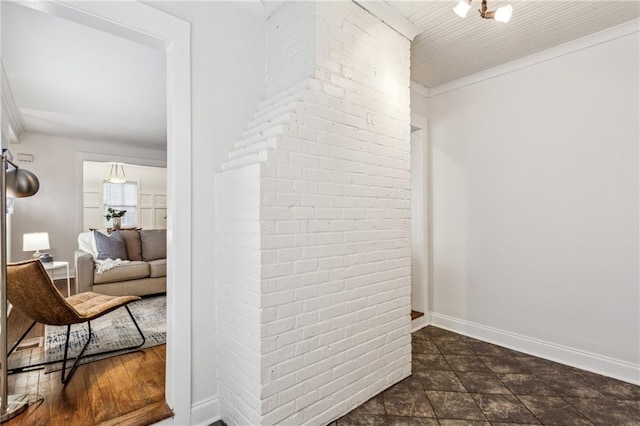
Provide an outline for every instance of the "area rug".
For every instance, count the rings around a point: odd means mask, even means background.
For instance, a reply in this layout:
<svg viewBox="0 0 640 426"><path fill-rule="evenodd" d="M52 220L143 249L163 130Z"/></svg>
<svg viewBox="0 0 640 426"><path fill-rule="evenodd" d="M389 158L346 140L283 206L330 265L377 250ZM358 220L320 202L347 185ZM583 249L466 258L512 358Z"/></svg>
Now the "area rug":
<svg viewBox="0 0 640 426"><path fill-rule="evenodd" d="M128 305L146 339L145 344L138 349L113 352L108 354L91 356L96 353L130 347L140 342L140 336L124 307L120 308L91 322L93 336L79 364L83 364L166 343L166 295L143 298ZM45 373L60 370L64 356L64 347L66 336L66 326L45 326L45 362L55 362L46 366ZM71 325L69 352L68 358L73 358L77 356L86 342L88 336L87 323Z"/></svg>

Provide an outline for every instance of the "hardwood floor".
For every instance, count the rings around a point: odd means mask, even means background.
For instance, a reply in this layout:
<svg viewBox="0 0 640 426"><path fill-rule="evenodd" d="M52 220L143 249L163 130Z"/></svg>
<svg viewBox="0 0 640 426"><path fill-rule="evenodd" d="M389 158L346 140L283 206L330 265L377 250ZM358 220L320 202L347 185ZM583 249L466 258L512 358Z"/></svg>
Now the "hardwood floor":
<svg viewBox="0 0 640 426"><path fill-rule="evenodd" d="M9 395L28 395L29 407L26 412L5 423L6 426L23 425L114 425L118 424L137 425L148 425L172 416L172 412L165 402L164 390L165 384L166 344L79 366L72 378L66 386L62 385L59 371L45 374L43 369L9 375L8 381ZM36 362L43 357L43 347L18 350L9 358L9 368ZM30 320L13 309L8 318L8 339L10 346L30 324ZM43 337L44 327L38 324L26 339ZM55 283L66 294L66 281Z"/></svg>

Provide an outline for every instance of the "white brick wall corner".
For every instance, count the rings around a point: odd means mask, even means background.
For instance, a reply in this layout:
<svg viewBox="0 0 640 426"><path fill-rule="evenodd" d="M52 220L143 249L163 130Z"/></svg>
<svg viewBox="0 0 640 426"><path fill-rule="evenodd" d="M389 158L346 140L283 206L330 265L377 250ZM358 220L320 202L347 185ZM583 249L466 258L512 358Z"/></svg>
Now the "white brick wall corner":
<svg viewBox="0 0 640 426"><path fill-rule="evenodd" d="M410 262L409 41L352 2L287 3L270 16L267 27L268 94L218 176L217 250L219 270L217 274L220 352L220 402L223 419L230 424L326 424L410 374Z"/></svg>

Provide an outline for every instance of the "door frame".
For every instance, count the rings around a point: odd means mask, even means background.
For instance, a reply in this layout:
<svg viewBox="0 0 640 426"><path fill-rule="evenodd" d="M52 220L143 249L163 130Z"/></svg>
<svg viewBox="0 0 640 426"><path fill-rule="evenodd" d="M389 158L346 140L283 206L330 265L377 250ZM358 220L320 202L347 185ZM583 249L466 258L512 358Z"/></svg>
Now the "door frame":
<svg viewBox="0 0 640 426"><path fill-rule="evenodd" d="M191 259L191 222L192 200L191 153L192 149L191 130L191 78L190 27L189 23L150 6L133 1L104 2L32 1L17 0L16 3L140 43L166 52L167 80L167 194L168 198L167 245L167 350L165 399L176 415L162 424L191 424L191 290L192 282ZM81 229L80 219L76 218L79 232ZM178 321L179 317L187 320Z"/></svg>
<svg viewBox="0 0 640 426"><path fill-rule="evenodd" d="M422 177L414 188L415 181L412 182L412 198L415 195L413 189L422 195L418 201L421 208L417 215L421 218L422 225L416 232L412 229L412 241L417 242L418 252L414 254L412 246L412 259L419 257L422 261L417 277L412 273L412 289L414 278L418 279L422 286L422 298L421 303L424 310L424 315L411 321L412 332L431 323L432 301L432 275L433 271L432 238L433 234L432 223L432 173L431 158L432 152L428 137L428 120L425 116L412 112L410 117L411 127L411 133L418 132L421 139L421 149L411 153L412 159L412 180L414 172L413 165L421 169ZM412 211L412 217L416 213Z"/></svg>

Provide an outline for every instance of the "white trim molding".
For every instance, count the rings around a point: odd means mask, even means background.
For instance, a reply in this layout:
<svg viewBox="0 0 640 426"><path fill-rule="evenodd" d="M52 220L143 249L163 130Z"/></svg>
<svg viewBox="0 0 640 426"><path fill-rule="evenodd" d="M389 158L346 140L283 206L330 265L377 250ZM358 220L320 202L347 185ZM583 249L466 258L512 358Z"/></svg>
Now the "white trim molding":
<svg viewBox="0 0 640 426"><path fill-rule="evenodd" d="M419 34L423 31L411 22L400 13L387 4L387 2L382 0L353 0L356 3L373 15L377 17L397 32L406 38L411 41Z"/></svg>
<svg viewBox="0 0 640 426"><path fill-rule="evenodd" d="M425 98L428 98L430 93L428 88L420 83L417 82L413 80L410 80L410 90L420 95Z"/></svg>
<svg viewBox="0 0 640 426"><path fill-rule="evenodd" d="M585 49L594 46L614 40L631 34L640 32L640 19L636 19L625 23L584 37L514 61L462 78L436 86L429 88L428 91L429 97L433 97L487 80L507 74Z"/></svg>
<svg viewBox="0 0 640 426"><path fill-rule="evenodd" d="M4 107L4 111L6 112L9 126L11 130L8 135L14 136L9 138L9 143L20 143L22 134L25 130L25 123L21 112L17 106L3 65L0 60L1 88L1 93L2 103Z"/></svg>
<svg viewBox="0 0 640 426"><path fill-rule="evenodd" d="M584 351L518 334L436 313L431 313L431 325L445 329L474 338L538 357L603 375L638 385L640 385L640 365L618 360Z"/></svg>
<svg viewBox="0 0 640 426"><path fill-rule="evenodd" d="M191 416L192 425L201 426L207 426L221 419L219 397L215 395L215 397L202 401L193 405L191 409L192 417Z"/></svg>
<svg viewBox="0 0 640 426"><path fill-rule="evenodd" d="M428 326L432 324L431 318L431 314L429 313L425 313L424 315L411 321L411 333L413 333Z"/></svg>

